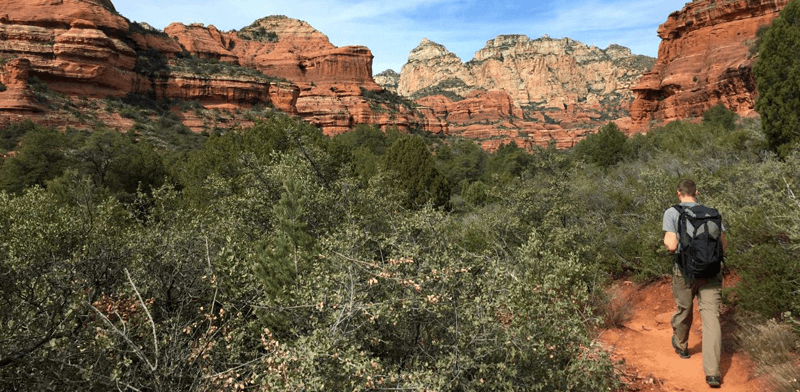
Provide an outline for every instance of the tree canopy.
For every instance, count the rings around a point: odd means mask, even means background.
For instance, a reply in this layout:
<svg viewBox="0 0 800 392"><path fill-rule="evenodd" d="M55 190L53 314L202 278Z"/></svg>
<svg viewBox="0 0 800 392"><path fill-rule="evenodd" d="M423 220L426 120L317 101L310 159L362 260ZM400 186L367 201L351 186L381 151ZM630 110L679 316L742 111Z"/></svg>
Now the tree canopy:
<svg viewBox="0 0 800 392"><path fill-rule="evenodd" d="M764 129L770 148L783 157L787 157L800 140L800 55L800 1L793 0L784 8L768 30L764 32L759 41L758 58L753 68L756 77L759 96L756 102L756 109L761 116Z"/></svg>

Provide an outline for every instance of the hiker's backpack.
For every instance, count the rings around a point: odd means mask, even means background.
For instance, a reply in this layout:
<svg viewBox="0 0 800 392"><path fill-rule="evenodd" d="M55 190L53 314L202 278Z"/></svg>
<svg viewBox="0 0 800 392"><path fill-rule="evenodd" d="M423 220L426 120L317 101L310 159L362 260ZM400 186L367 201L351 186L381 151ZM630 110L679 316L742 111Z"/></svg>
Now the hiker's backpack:
<svg viewBox="0 0 800 392"><path fill-rule="evenodd" d="M711 278L717 275L721 269L721 264L724 260L722 240L722 217L716 209L700 205L690 206L675 205L674 207L680 214L678 221L678 239L680 252L676 252L676 261L683 274L689 279L704 278Z"/></svg>

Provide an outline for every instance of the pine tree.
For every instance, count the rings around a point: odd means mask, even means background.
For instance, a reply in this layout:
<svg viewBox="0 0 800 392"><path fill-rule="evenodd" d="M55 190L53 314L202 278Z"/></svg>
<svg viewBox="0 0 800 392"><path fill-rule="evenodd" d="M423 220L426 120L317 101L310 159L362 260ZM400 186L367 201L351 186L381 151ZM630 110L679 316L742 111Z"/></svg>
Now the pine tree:
<svg viewBox="0 0 800 392"><path fill-rule="evenodd" d="M306 199L302 194L295 179L289 177L284 183L284 190L278 203L273 206L275 217L274 231L268 240L259 249L254 268L254 272L264 285L265 293L269 298L279 302L287 297L296 281L296 277L303 272L314 253L314 240L306 230L306 224L304 220Z"/></svg>
<svg viewBox="0 0 800 392"><path fill-rule="evenodd" d="M753 71L756 77L759 96L756 102L756 109L761 115L763 128L770 147L784 158L800 139L800 1L792 0L761 38L759 46L759 56L754 66Z"/></svg>

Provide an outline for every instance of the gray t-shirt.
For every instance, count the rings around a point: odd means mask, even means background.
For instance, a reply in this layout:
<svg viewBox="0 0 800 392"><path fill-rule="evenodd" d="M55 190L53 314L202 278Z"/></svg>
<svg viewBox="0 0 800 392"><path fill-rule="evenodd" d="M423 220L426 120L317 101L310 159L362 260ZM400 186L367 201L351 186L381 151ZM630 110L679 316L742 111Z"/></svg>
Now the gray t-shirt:
<svg viewBox="0 0 800 392"><path fill-rule="evenodd" d="M680 215L679 211L673 207L669 207L664 213L662 225L662 231L667 232L678 233L678 222ZM692 202L684 202L679 204L682 206L689 207L698 205L700 203ZM691 226L692 225L688 225L687 230L693 230ZM720 231L726 231L723 224ZM692 236L693 232L692 232L687 233Z"/></svg>
<svg viewBox="0 0 800 392"><path fill-rule="evenodd" d="M662 226L662 231L667 232L678 233L678 222L680 215L679 211L672 206L664 212ZM680 204L681 206L690 207L698 205L700 203L692 202L684 202Z"/></svg>

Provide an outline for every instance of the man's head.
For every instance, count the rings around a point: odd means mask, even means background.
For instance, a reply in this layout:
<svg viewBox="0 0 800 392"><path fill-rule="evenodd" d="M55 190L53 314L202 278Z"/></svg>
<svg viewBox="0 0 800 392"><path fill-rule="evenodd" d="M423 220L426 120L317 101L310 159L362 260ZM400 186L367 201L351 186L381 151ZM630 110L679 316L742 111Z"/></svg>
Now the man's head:
<svg viewBox="0 0 800 392"><path fill-rule="evenodd" d="M677 189L679 196L688 197L692 197L692 198L696 197L697 193L696 185L693 180L685 179L680 182Z"/></svg>

